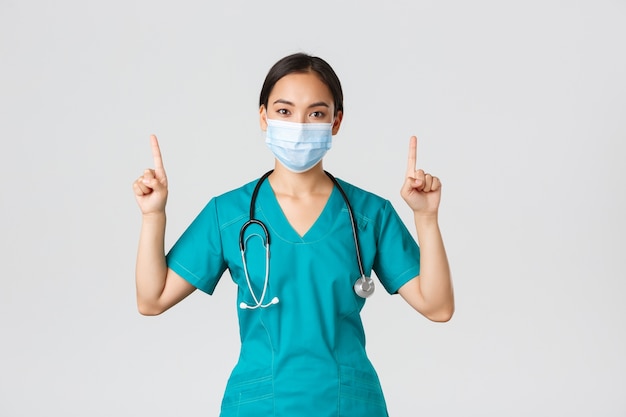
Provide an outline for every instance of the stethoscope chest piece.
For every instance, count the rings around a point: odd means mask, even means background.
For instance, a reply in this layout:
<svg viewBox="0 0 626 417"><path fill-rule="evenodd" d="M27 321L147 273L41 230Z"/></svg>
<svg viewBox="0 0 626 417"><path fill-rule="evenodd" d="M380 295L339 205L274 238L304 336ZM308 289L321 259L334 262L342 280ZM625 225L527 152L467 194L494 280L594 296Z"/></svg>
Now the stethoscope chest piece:
<svg viewBox="0 0 626 417"><path fill-rule="evenodd" d="M355 282L354 286L354 290L357 295L363 298L368 298L374 293L375 287L372 277L363 276Z"/></svg>

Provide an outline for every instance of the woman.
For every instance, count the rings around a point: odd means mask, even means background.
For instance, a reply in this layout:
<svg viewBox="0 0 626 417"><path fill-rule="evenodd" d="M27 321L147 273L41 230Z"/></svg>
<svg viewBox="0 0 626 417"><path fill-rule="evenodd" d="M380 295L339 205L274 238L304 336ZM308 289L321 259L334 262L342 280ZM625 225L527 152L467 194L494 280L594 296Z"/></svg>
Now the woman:
<svg viewBox="0 0 626 417"><path fill-rule="evenodd" d="M451 277L437 218L441 189L440 179L416 169L416 137L410 139L407 174L400 193L413 212L420 249L388 201L335 178L323 170L322 159L343 121L343 96L339 79L325 60L298 53L283 58L271 68L262 87L259 112L261 129L266 131L266 143L277 159L273 170L261 178L211 200L165 256L164 247L167 181L156 136L151 138L155 168L147 170L132 186L143 215L136 270L137 302L141 314L153 315L162 313L198 289L211 294L226 269L238 287L238 311L241 341L240 357L227 383L220 416L387 416L386 405L376 373L366 354L360 312L367 296L372 295L374 282L367 277L373 269L387 293L398 293L416 310L432 321L449 321L454 309Z"/></svg>

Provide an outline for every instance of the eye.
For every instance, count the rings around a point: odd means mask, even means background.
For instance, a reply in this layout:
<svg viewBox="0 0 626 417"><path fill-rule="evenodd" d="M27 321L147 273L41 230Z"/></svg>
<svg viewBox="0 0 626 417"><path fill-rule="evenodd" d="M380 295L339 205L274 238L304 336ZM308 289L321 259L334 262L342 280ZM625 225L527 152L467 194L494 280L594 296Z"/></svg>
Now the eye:
<svg viewBox="0 0 626 417"><path fill-rule="evenodd" d="M281 115L286 116L290 114L289 110L285 109L286 108L283 108L276 110L276 112Z"/></svg>
<svg viewBox="0 0 626 417"><path fill-rule="evenodd" d="M311 117L319 119L320 118L322 118L326 115L321 111L315 111L311 113L310 116Z"/></svg>

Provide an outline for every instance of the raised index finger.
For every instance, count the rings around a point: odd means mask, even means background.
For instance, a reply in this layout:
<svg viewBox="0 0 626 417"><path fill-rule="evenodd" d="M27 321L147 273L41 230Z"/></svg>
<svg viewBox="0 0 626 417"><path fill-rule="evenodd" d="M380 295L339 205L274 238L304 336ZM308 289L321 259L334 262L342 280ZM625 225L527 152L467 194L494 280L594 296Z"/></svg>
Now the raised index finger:
<svg viewBox="0 0 626 417"><path fill-rule="evenodd" d="M409 148L407 168L407 177L412 177L415 175L417 156L417 139L415 135L410 138Z"/></svg>
<svg viewBox="0 0 626 417"><path fill-rule="evenodd" d="M164 168L160 149L156 135L151 135L151 145L156 175L159 176L165 177L165 172Z"/></svg>

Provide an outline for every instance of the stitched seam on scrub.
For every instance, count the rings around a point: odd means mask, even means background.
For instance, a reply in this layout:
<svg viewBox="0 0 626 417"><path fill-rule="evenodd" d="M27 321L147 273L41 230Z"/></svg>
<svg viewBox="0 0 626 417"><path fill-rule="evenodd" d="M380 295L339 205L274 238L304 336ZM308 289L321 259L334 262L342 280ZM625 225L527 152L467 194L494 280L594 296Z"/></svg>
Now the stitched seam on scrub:
<svg viewBox="0 0 626 417"><path fill-rule="evenodd" d="M248 215L243 214L235 218L220 225L220 230L222 231L229 227L230 226L241 221L241 220L248 219Z"/></svg>
<svg viewBox="0 0 626 417"><path fill-rule="evenodd" d="M274 376L275 372L274 368L275 360L275 351L272 339L263 319L263 315L262 314L259 320L261 324L267 335L271 350L271 365L272 375L268 378L271 378L272 386L272 397L274 396L275 390L275 383ZM273 402L274 416L276 412L276 404L275 400Z"/></svg>
<svg viewBox="0 0 626 417"><path fill-rule="evenodd" d="M176 265L196 279L196 283L199 283L203 280L195 274L190 270L180 263L175 260L172 260L171 262Z"/></svg>

